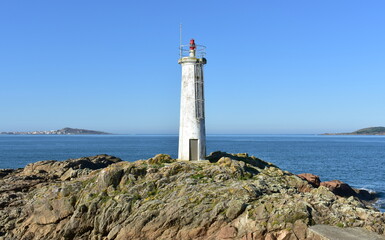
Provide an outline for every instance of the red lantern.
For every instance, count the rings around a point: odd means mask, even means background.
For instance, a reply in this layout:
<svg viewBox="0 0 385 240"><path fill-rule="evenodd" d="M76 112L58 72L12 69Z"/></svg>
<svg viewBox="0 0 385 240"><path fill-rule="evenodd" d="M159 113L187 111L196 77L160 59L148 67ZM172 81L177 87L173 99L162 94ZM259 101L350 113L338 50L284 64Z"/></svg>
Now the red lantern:
<svg viewBox="0 0 385 240"><path fill-rule="evenodd" d="M196 48L194 39L191 39L190 42L190 50L195 50Z"/></svg>

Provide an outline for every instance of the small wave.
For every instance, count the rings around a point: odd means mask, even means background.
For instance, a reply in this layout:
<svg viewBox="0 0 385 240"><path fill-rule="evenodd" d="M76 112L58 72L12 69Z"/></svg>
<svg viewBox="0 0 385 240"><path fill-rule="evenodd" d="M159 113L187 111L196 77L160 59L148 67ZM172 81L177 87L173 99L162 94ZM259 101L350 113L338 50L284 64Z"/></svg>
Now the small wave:
<svg viewBox="0 0 385 240"><path fill-rule="evenodd" d="M375 192L376 194L377 199L373 204L373 206L382 212L385 212L385 192L383 191L378 191L380 192Z"/></svg>
<svg viewBox="0 0 385 240"><path fill-rule="evenodd" d="M376 194L379 198L383 198L385 202L385 200L384 197L385 199L385 192L376 192Z"/></svg>
<svg viewBox="0 0 385 240"><path fill-rule="evenodd" d="M375 202L372 203L372 206L376 208L382 212L385 212L385 192L383 191L376 191L372 189L363 187L359 188L355 188L358 190L363 190L367 191L371 194L375 194L376 200L375 198Z"/></svg>
<svg viewBox="0 0 385 240"><path fill-rule="evenodd" d="M373 204L375 208L379 209L381 212L385 212L385 199L380 199L378 200Z"/></svg>
<svg viewBox="0 0 385 240"><path fill-rule="evenodd" d="M376 194L378 197L381 192L378 192L372 189L367 188L363 187L360 188L356 188L356 189L361 190L365 190L369 192L371 194Z"/></svg>

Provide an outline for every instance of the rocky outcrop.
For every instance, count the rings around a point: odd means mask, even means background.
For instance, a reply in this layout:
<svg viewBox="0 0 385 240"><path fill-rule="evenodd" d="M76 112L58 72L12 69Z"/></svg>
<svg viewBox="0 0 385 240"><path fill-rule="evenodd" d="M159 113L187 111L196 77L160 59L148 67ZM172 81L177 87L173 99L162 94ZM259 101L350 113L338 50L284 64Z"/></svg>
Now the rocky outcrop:
<svg viewBox="0 0 385 240"><path fill-rule="evenodd" d="M320 180L319 176L309 173L304 173L296 175L310 183L313 187L319 187L320 185Z"/></svg>
<svg viewBox="0 0 385 240"><path fill-rule="evenodd" d="M353 196L348 198L340 197L323 186L315 188L306 181L291 173L280 169L272 164L246 154L232 154L216 152L207 157L209 161L189 162L176 160L167 155L161 154L150 159L133 162L122 162L118 159L104 155L88 158L93 159L101 158L107 166L101 169L91 167L86 168L81 159L61 162L42 162L25 168L4 173L1 178L1 201L5 203L0 209L0 239L159 239L314 239L314 233L309 231L309 226L320 224L342 227L359 227L385 236L385 215L365 204ZM15 188L17 180L20 181L19 189Z"/></svg>
<svg viewBox="0 0 385 240"><path fill-rule="evenodd" d="M352 196L357 198L365 202L370 202L377 199L377 197L376 193L367 191L368 190L360 189L356 189L351 187L348 184L338 180L333 180L331 181L321 182L320 186L324 186L326 187L335 194L339 196L346 197L350 197Z"/></svg>
<svg viewBox="0 0 385 240"><path fill-rule="evenodd" d="M42 161L30 164L23 169L4 169L0 170L0 238L16 227L16 223L22 220L24 216L30 213L26 208L36 206L31 202L31 197L41 188L52 188L56 189L56 186L63 183L68 180L75 179L80 179L81 176L85 176L89 174L94 170L107 167L107 166L121 161L121 159L112 156L104 155L98 155L93 157L87 157L76 159L70 159L62 162L56 161ZM51 212L46 209L38 216L41 218L49 218L53 219ZM57 209L49 208L55 212L68 205L62 205L55 205ZM5 237L5 239L22 239L17 235L11 237ZM44 196L40 196L39 200L48 204ZM66 194L73 194L70 191ZM62 213L57 216L63 216ZM55 203L59 204L60 202Z"/></svg>
<svg viewBox="0 0 385 240"><path fill-rule="evenodd" d="M319 176L309 173L304 173L296 175L305 180L314 187L317 188L320 186L323 186L327 188L335 194L339 196L346 197L350 197L352 196L357 198L366 203L368 203L372 202L377 199L377 194L363 189L357 189L353 188L349 185L339 180L334 180L323 182L321 182ZM309 191L309 188L304 188L306 189L302 189L302 191Z"/></svg>
<svg viewBox="0 0 385 240"><path fill-rule="evenodd" d="M337 180L331 180L333 181L321 182L321 186L325 186L326 187L335 194L343 197L347 197L354 196L356 193L349 185L341 181Z"/></svg>
<svg viewBox="0 0 385 240"><path fill-rule="evenodd" d="M33 163L27 165L22 172L23 175L30 178L34 178L55 179L59 178L62 180L68 180L83 175L87 175L90 171L106 167L114 163L120 162L122 159L103 154L92 157L85 157L77 159L71 159L64 161L54 161L56 160L41 161Z"/></svg>

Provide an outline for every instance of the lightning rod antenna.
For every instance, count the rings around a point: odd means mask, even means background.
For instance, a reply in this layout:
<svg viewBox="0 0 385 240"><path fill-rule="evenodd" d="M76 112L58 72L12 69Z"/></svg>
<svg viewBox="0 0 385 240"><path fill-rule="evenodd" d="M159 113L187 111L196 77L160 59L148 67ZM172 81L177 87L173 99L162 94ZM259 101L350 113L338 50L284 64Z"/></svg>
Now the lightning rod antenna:
<svg viewBox="0 0 385 240"><path fill-rule="evenodd" d="M179 35L180 39L179 38L180 41L179 47L180 53L180 58L182 58L182 23L180 23L180 30L179 28L180 32L180 37Z"/></svg>

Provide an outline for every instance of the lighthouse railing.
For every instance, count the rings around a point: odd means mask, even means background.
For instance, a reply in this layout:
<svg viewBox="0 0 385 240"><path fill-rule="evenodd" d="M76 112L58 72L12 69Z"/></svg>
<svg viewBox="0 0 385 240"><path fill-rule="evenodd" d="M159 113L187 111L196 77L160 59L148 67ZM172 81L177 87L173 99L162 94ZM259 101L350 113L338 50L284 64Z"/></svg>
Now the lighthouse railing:
<svg viewBox="0 0 385 240"><path fill-rule="evenodd" d="M206 46L200 45L195 45L196 49L195 48L195 53L197 58L205 58L206 56ZM190 52L190 45L180 45L179 49L180 51L180 58L184 57L188 57Z"/></svg>

